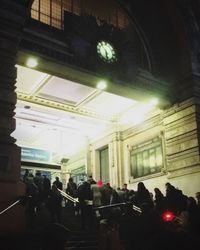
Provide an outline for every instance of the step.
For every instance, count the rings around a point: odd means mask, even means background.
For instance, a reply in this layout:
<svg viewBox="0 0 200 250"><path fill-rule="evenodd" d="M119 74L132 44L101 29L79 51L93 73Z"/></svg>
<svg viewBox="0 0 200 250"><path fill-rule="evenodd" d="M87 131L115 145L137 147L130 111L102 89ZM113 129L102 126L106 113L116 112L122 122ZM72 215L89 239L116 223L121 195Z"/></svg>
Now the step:
<svg viewBox="0 0 200 250"><path fill-rule="evenodd" d="M97 247L88 246L82 247L68 247L67 245L66 250L96 250L99 248Z"/></svg>
<svg viewBox="0 0 200 250"><path fill-rule="evenodd" d="M75 231L77 232L71 232L70 238L69 239L66 243L66 245L65 245L67 250L96 250L98 249L97 244L97 234L96 234L93 232L79 231Z"/></svg>

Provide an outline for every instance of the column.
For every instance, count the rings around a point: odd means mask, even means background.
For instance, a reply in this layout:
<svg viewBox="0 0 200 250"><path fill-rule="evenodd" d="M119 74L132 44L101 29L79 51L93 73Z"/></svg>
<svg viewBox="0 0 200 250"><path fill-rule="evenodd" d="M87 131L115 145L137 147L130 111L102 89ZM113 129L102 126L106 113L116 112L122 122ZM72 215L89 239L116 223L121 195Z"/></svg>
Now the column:
<svg viewBox="0 0 200 250"><path fill-rule="evenodd" d="M112 145L108 145L112 147L112 156L111 154L112 161L110 174L111 178L111 185L117 187L121 187L123 184L124 179L123 164L123 156L122 152L123 148L123 143L122 139L121 132L115 132L112 137Z"/></svg>

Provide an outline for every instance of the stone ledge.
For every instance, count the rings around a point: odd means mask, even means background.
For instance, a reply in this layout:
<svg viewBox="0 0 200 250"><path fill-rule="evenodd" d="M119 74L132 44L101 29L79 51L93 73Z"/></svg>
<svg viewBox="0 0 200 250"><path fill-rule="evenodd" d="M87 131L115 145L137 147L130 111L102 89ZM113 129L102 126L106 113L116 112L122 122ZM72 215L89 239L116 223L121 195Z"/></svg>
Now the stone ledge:
<svg viewBox="0 0 200 250"><path fill-rule="evenodd" d="M195 164L197 165L191 166L189 169L188 167L172 171L170 170L168 173L168 179L170 179L178 177L187 175L196 173L200 173L200 164Z"/></svg>
<svg viewBox="0 0 200 250"><path fill-rule="evenodd" d="M129 184L133 184L136 183L150 179L155 178L166 175L167 174L163 171L164 172L160 172L158 173L152 174L145 176L133 179L132 178L129 182Z"/></svg>

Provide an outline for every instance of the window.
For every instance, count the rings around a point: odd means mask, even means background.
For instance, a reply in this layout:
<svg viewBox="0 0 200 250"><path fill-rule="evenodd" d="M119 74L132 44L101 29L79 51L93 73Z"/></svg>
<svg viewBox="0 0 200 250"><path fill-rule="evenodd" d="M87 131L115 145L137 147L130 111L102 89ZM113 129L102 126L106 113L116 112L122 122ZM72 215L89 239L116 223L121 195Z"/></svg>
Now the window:
<svg viewBox="0 0 200 250"><path fill-rule="evenodd" d="M130 159L131 175L133 178L137 178L145 176L152 174L159 173L161 170L163 166L163 158L162 141L160 137L157 137L136 146L133 146L130 155Z"/></svg>
<svg viewBox="0 0 200 250"><path fill-rule="evenodd" d="M32 5L31 13L31 17L34 19L39 20L39 11L40 13L39 8L39 0L35 0Z"/></svg>
<svg viewBox="0 0 200 250"><path fill-rule="evenodd" d="M61 1L52 1L51 10L51 26L52 26L56 28L60 29L62 24L62 20L61 22L62 19L61 14L62 16L61 7Z"/></svg>
<svg viewBox="0 0 200 250"><path fill-rule="evenodd" d="M80 4L80 0L74 0L73 3L73 13L77 15L80 15L81 11L80 7L81 5Z"/></svg>
<svg viewBox="0 0 200 250"><path fill-rule="evenodd" d="M67 11L75 14L80 15L84 13L90 14L101 20L106 20L106 22L111 24L121 29L125 28L129 24L128 20L123 12L116 7L112 1L109 5L107 1L102 2L86 0L34 0L31 10L31 18L32 18L53 27L60 29L64 29L64 12ZM95 7L98 3L99 8Z"/></svg>
<svg viewBox="0 0 200 250"><path fill-rule="evenodd" d="M48 0L40 0L40 21L49 25L50 25L50 24L51 19L50 21L51 8L50 1Z"/></svg>

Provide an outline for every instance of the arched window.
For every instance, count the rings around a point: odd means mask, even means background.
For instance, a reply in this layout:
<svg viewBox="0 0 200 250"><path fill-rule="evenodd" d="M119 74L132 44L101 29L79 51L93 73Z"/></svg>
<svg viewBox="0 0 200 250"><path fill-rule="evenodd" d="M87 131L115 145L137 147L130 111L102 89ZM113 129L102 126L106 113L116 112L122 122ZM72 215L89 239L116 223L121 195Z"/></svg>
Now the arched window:
<svg viewBox="0 0 200 250"><path fill-rule="evenodd" d="M116 5L114 1L109 1L103 0L99 1L91 0L35 0L32 5L31 12L31 18L32 18L53 27L60 29L64 29L64 12L67 11L73 13L77 15L86 14L84 13L90 14L94 16L100 20L104 20L109 23L121 29L125 28L129 23L128 19L121 9Z"/></svg>
<svg viewBox="0 0 200 250"><path fill-rule="evenodd" d="M64 21L64 18L71 15L66 15L66 12L75 14L76 16L87 15L85 16L91 15L96 18L97 23L101 25L105 22L114 26L122 30L126 33L123 43L123 50L129 50L129 54L134 54L134 63L138 65L143 69L148 70L151 68L149 60L149 56L147 56L147 51L144 45L144 41L138 31L135 27L135 25L126 12L117 4L115 0L50 0L34 0L31 10L31 18L45 24L55 28L63 31L68 29L67 25L71 26L66 19Z"/></svg>

